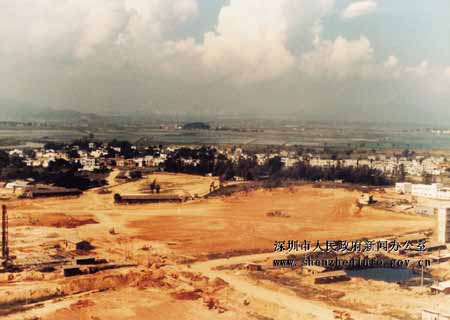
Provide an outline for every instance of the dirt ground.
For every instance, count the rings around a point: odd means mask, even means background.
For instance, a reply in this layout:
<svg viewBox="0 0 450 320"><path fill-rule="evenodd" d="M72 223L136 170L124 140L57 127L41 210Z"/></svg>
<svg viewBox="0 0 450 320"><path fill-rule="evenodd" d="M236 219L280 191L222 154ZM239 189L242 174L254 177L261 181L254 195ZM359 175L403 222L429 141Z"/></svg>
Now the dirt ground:
<svg viewBox="0 0 450 320"><path fill-rule="evenodd" d="M431 228L433 223L428 219L414 216L393 214L365 208L359 213L353 205L359 194L341 189L316 189L309 185L290 189L260 190L247 194L237 194L227 198L207 200L182 205L175 209L163 208L155 216L138 219L129 219L128 227L139 232L137 238L152 241L171 241L174 249L193 255L230 252L237 250L257 250L268 251L273 250L275 240L309 240L314 242L318 240L347 240L378 237L416 230ZM288 217L271 217L266 214L275 210L285 213Z"/></svg>
<svg viewBox="0 0 450 320"><path fill-rule="evenodd" d="M159 173L139 181L110 186L111 194L100 194L94 190L86 192L79 198L60 199L14 200L6 203L9 209L11 254L21 261L45 259L50 260L64 251L54 249L54 243L72 237L88 240L95 248L90 254L117 263L127 263L135 266L121 271L108 270L92 275L64 278L58 273L24 272L12 274L13 279L0 274L0 293L11 292L11 286L36 292L48 285L54 285L56 291L68 279L91 279L88 284L74 284L64 297L48 300L21 313L10 313L5 319L30 319L37 317L44 319L223 319L332 319L332 310L339 306L307 301L291 292L276 293L278 289L268 286L258 287L258 283L215 270L208 262L226 263L234 258L220 260L207 260L216 257L242 256L235 258L247 262L255 261L260 254L273 256L274 241L301 240L346 240L382 237L426 230L436 227L433 218L389 212L368 207L359 210L354 204L360 193L336 188L315 188L309 185L283 189L260 190L229 196L195 200L183 203L170 203L131 205L113 204L113 194L142 192L155 178L166 192L207 193L213 178ZM347 297L360 291L365 293L360 303L372 304L370 294L363 290L368 281L352 282ZM392 288L381 283L379 293L386 297L377 298L377 305L390 300L388 292ZM114 282L118 272L126 273L125 280ZM376 319L368 312L356 319ZM223 287L214 282L217 277L226 281ZM106 286L98 278L109 279L110 286ZM344 304L339 308L347 310L349 306Z"/></svg>

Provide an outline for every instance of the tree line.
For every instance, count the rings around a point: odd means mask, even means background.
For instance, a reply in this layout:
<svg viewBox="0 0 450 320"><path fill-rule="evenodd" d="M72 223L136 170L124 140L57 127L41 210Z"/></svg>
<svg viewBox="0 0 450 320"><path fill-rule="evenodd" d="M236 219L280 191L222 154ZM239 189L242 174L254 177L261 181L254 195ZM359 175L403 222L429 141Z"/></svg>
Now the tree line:
<svg viewBox="0 0 450 320"><path fill-rule="evenodd" d="M246 180L253 180L266 179L270 182L275 182L279 180L295 180L316 181L321 180L325 181L342 180L347 183L363 184L368 185L387 185L391 184L391 180L380 170L371 168L366 165L354 167L346 167L338 165L327 167L311 166L308 161L301 161L290 167L285 167L281 157L277 156L271 158L259 165L255 156L250 156L245 158L241 158L233 162L225 156L219 153L213 148L202 147L197 149L183 148L179 149L168 155L167 159L163 164L164 171L205 175L210 174L214 176L218 176L225 180L233 179L236 176L241 177ZM194 162L186 161L183 159L192 159Z"/></svg>

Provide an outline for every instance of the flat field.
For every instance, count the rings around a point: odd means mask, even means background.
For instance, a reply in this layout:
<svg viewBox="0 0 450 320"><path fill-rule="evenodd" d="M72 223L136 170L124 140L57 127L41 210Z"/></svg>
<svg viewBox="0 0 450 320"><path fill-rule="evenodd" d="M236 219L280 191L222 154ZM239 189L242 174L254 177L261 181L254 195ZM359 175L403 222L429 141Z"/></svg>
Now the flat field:
<svg viewBox="0 0 450 320"><path fill-rule="evenodd" d="M244 274L239 276L216 270L223 264L251 262L272 257L274 241L301 240L347 240L382 237L432 229L436 226L433 218L389 212L365 206L361 211L355 204L360 194L343 188L317 188L312 185L237 193L227 197L211 197L180 203L122 205L113 203L113 193L142 193L155 178L161 184L163 192L207 193L214 178L161 173L139 181L110 186L111 194L101 194L94 190L88 191L78 198L56 199L14 200L6 203L9 209L11 254L21 263L51 260L58 254L68 258L79 253L61 251L57 244L74 237L90 241L95 248L90 254L115 263L128 263L126 268L104 271L95 274L64 278L60 271L45 274L38 270L28 270L10 275L0 275L0 296L29 309L7 315L4 319L25 319L37 316L45 319L196 319L332 319L332 312L337 306L318 301L310 301L284 288L255 282ZM48 299L38 307L30 305L30 295L49 296L53 289L64 296L55 300ZM337 308L358 314L358 319L390 319L356 310L347 304ZM349 283L354 290L367 284L364 279ZM360 303L371 303L368 298Z"/></svg>

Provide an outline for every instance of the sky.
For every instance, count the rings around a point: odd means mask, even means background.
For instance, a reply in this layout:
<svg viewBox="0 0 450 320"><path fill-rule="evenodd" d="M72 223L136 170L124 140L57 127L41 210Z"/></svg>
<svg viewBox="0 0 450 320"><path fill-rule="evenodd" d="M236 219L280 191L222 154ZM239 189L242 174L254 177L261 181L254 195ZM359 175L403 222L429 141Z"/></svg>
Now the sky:
<svg viewBox="0 0 450 320"><path fill-rule="evenodd" d="M259 117L285 117L290 119L323 120L433 122L450 122L450 2L446 0L423 1L413 0L139 0L1 0L0 5L0 101L19 102L21 106L41 106L52 109L68 109L105 114L200 114L214 116L243 115Z"/></svg>

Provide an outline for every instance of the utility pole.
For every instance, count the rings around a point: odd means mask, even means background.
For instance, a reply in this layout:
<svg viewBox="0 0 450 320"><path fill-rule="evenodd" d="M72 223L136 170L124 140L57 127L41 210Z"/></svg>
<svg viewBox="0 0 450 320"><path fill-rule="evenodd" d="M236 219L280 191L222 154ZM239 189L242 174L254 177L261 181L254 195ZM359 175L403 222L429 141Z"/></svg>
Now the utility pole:
<svg viewBox="0 0 450 320"><path fill-rule="evenodd" d="M9 259L9 255L8 236L8 222L7 209L5 205L2 205L2 258L5 264Z"/></svg>
<svg viewBox="0 0 450 320"><path fill-rule="evenodd" d="M424 265L423 261L424 263L423 259L421 265L421 286L423 289L424 279L424 268L423 263Z"/></svg>
<svg viewBox="0 0 450 320"><path fill-rule="evenodd" d="M421 259L421 289L423 288L424 280L424 266L423 253L422 251L420 255Z"/></svg>

